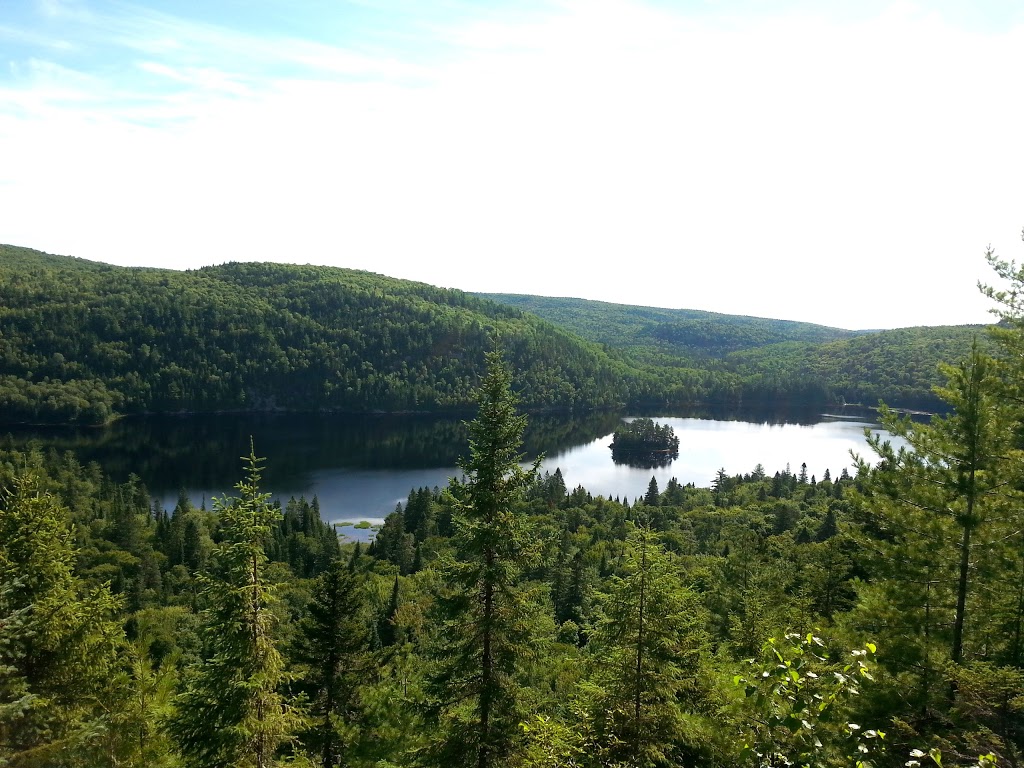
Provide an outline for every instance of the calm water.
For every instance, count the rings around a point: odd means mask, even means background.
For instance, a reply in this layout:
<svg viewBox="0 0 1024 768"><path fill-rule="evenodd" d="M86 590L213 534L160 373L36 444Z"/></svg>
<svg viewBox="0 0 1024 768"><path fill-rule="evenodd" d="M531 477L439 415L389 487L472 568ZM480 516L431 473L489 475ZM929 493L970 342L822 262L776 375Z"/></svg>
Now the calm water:
<svg viewBox="0 0 1024 768"><path fill-rule="evenodd" d="M420 416L260 415L127 418L109 428L84 430L28 430L15 433L3 442L22 446L34 439L45 449L73 450L82 462L97 461L119 481L137 473L164 508L172 508L182 492L198 505L230 491L241 475L241 456L248 454L251 436L257 454L267 459L263 486L283 502L292 496L318 497L324 517L331 522L365 520L378 525L415 487L445 487L449 478L460 475L457 458L467 452L465 427L460 419ZM870 422L808 415L725 418L655 416L658 422L672 424L680 441L680 456L665 468L645 469L613 464L609 447L613 430L624 416L604 413L581 416L533 416L524 439L524 454L529 458L545 452L543 471L560 469L570 490L580 484L593 494L632 499L644 495L653 474L662 490L670 478L708 486L720 467L729 474L748 473L760 462L769 475L788 467L797 474L803 462L819 480L828 468L834 477L851 464L850 451L867 452L863 434ZM345 526L346 535L365 537L369 533Z"/></svg>

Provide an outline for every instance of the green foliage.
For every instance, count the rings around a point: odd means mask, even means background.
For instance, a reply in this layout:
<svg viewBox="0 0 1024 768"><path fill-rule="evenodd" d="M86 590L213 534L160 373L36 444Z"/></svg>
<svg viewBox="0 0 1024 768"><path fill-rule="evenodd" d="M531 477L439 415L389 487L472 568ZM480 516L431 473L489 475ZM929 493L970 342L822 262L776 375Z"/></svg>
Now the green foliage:
<svg viewBox="0 0 1024 768"><path fill-rule="evenodd" d="M671 426L667 424L659 424L649 418L638 418L617 427L614 431L611 446L614 461L634 464L639 463L644 466L666 463L678 456L679 440Z"/></svg>
<svg viewBox="0 0 1024 768"><path fill-rule="evenodd" d="M922 328L845 338L749 318L718 331L703 319L632 307L580 317L580 324L617 326L624 348L600 350L513 311L462 294L343 270L238 263L187 274L118 268L6 248L0 291L1 390L41 396L22 412L62 414L75 397L116 410L237 407L446 408L471 401L475 380L486 364L463 477L446 489L416 489L383 525L370 549L339 543L312 498L270 506L252 450L236 498L220 499L210 512L181 499L172 512L155 509L139 478L116 484L100 469L55 450L0 451L0 482L14 491L0 502L0 763L53 766L298 765L467 765L586 768L903 765L907 756L926 764L1019 765L1024 744L1024 522L1020 515L1021 355L1020 284L1004 293L1003 359L989 360L978 350L943 374L950 415L925 424L883 416L911 447L902 452L875 441L878 465L814 479L805 468L740 473L726 462L708 488L652 480L642 501L607 499L522 463L523 420L515 404L591 403L679 398L828 397L842 377L917 393L928 361L953 351L959 336ZM848 649L869 635L882 647L830 654L815 635L791 635L796 626L820 626L831 647ZM480 349L491 331L498 331L520 376ZM890 368L864 377L837 361L849 354L861 365ZM424 453L461 434L452 428ZM818 353L793 352L813 339Z"/></svg>
<svg viewBox="0 0 1024 768"><path fill-rule="evenodd" d="M940 768L944 765L941 750L937 748L932 748L926 753L922 750L916 748L910 752L911 759L904 764L909 768L919 768L922 764L920 759L927 758L929 765L934 765ZM996 755L990 753L978 755L978 760L965 768L993 768L999 764Z"/></svg>
<svg viewBox="0 0 1024 768"><path fill-rule="evenodd" d="M234 263L183 273L168 270L123 268L0 245L0 412L6 422L102 423L121 413L236 410L459 411L472 407L473 383L484 369L484 351L491 333L501 334L513 362L526 373L517 384L521 401L529 408L610 406L628 400L636 375L599 349L532 316L458 292L351 270L306 266Z"/></svg>
<svg viewBox="0 0 1024 768"><path fill-rule="evenodd" d="M903 699L920 711L946 708L955 694L944 665L1005 654L1005 643L986 629L992 600L1014 555L1005 559L1004 543L1017 537L1019 495L1007 481L1011 430L1005 405L995 397L997 389L992 362L976 349L960 366L944 368L950 384L937 391L954 410L947 417L934 417L929 424L915 423L883 409L882 422L891 432L905 439L910 447L898 450L874 437L868 441L880 458L877 469L861 463L863 503L861 532L878 578L860 588L861 604L851 619L872 633L892 652L884 663Z"/></svg>
<svg viewBox="0 0 1024 768"><path fill-rule="evenodd" d="M13 732L21 728L25 715L37 702L38 694L31 692L28 681L17 665L25 656L24 642L28 636L26 625L27 615L31 606L16 608L12 606L11 594L19 583L8 575L6 580L0 583L0 765L6 764Z"/></svg>
<svg viewBox="0 0 1024 768"><path fill-rule="evenodd" d="M188 765L209 767L248 766L256 768L273 765L278 747L293 735L298 725L297 713L278 691L287 678L282 658L275 644L274 587L267 581L266 568L268 560L264 548L278 514L266 504L270 495L260 491L261 462L252 451L245 461L246 475L236 486L240 496L214 499L215 511L219 514L221 539L214 554L214 573L203 578L205 659L188 671L176 702L178 712L170 719L170 729Z"/></svg>
<svg viewBox="0 0 1024 768"><path fill-rule="evenodd" d="M850 721L850 698L860 694L861 686L872 679L874 644L868 643L850 653L851 659L837 662L829 661L824 642L813 634L802 635L791 633L780 639L769 638L756 658L748 660L750 670L734 677L734 684L744 690L741 721L745 723L741 759L747 764L764 768L787 765L803 768L829 768L836 766L872 767L882 749L885 733Z"/></svg>
<svg viewBox="0 0 1024 768"><path fill-rule="evenodd" d="M881 399L894 406L931 410L942 408L942 400L932 390L944 381L938 364L953 364L960 360L983 329L979 326L937 326L898 329L874 332L836 341L816 344L787 343L734 353L726 358L727 366L743 379L751 390L763 389L768 394L774 389L784 390L798 382L815 382L833 399L841 402L874 405ZM983 341L983 349L990 346Z"/></svg>
<svg viewBox="0 0 1024 768"><path fill-rule="evenodd" d="M855 332L806 323L731 315L687 309L667 309L624 305L579 299L503 294L476 294L483 297L530 312L593 341L624 349L645 348L672 353L682 358L720 357L732 351L762 347L787 341L810 343L825 342L855 336Z"/></svg>
<svg viewBox="0 0 1024 768"><path fill-rule="evenodd" d="M692 759L700 747L692 743L690 716L707 708L707 693L701 659L706 649L705 622L697 596L682 584L676 565L649 530L641 528L629 536L621 576L612 579L603 618L590 645L593 657L595 687L590 694L596 746L604 760L635 766L668 766Z"/></svg>
<svg viewBox="0 0 1024 768"><path fill-rule="evenodd" d="M532 543L519 502L534 478L540 459L527 471L520 468L520 446L526 417L517 415L507 367L497 352L488 354L488 372L478 390L479 412L470 426L470 456L460 463L467 479L451 483L450 494L455 507L453 556L444 560L441 569L441 583L447 586L437 600L440 625L432 687L438 706L441 743L436 751L441 762L475 763L481 767L505 764L523 745L518 725L524 718L523 687L530 664L536 658L539 621L536 592L524 586L522 572L530 557Z"/></svg>
<svg viewBox="0 0 1024 768"><path fill-rule="evenodd" d="M271 560L287 563L294 575L300 578L312 578L324 572L340 555L337 533L332 526L322 521L318 498L314 497L311 503L304 498L289 499L274 531L272 542L268 545L267 554Z"/></svg>
<svg viewBox="0 0 1024 768"><path fill-rule="evenodd" d="M880 397L908 408L935 405L930 393L936 362L957 360L970 331L957 328L913 329L862 334L793 322L535 297L496 297L516 308L451 290L345 269L275 264L234 263L183 273L168 270L124 268L0 245L0 412L6 422L98 424L126 413L235 410L462 411L472 406L473 383L483 371L488 337L500 334L512 364L522 372L514 386L525 409L712 403L736 406L791 404L809 407L837 401L875 403Z"/></svg>
<svg viewBox="0 0 1024 768"><path fill-rule="evenodd" d="M583 765L587 751L582 743L579 720L572 727L549 716L539 714L519 725L525 735L527 744L520 762L521 768L578 768Z"/></svg>
<svg viewBox="0 0 1024 768"><path fill-rule="evenodd" d="M358 688L368 672L368 636L363 593L359 580L339 557L314 581L312 597L300 622L291 657L297 677L296 690L304 694L308 702L309 723L299 735L299 739L309 752L319 756L323 768L344 764L345 753L358 736L359 710Z"/></svg>
<svg viewBox="0 0 1024 768"><path fill-rule="evenodd" d="M108 725L100 733L93 757L97 764L109 764L113 766L137 766L141 768L174 768L180 764L169 735L162 726L173 711L173 700L177 671L172 659L162 664L155 663L149 655L152 639L142 627L142 632L131 642L126 644L123 651L125 662L111 680L110 693L102 702Z"/></svg>
<svg viewBox="0 0 1024 768"><path fill-rule="evenodd" d="M89 755L113 720L105 708L124 635L116 616L122 605L105 587L88 588L73 572L74 556L67 510L54 496L40 489L38 478L30 473L14 477L13 487L0 502L0 630L0 733L0 759L16 766L69 766Z"/></svg>
<svg viewBox="0 0 1024 768"><path fill-rule="evenodd" d="M692 401L763 406L786 404L809 406L839 402L873 405L881 399L904 408L936 408L940 403L930 390L942 380L936 369L939 362L955 363L963 354L979 327L925 327L878 331L849 331L797 322L717 314L693 310L638 307L583 300L502 294L479 295L528 311L606 347L643 369L645 391L651 402L673 402L683 395Z"/></svg>

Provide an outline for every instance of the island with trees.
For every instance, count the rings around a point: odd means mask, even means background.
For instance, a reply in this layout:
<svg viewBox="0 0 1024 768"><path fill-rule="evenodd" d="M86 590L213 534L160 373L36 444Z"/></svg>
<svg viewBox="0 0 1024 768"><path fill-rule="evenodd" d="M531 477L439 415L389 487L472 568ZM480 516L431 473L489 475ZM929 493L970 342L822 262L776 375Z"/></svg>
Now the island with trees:
<svg viewBox="0 0 1024 768"><path fill-rule="evenodd" d="M652 418L642 417L625 423L615 429L610 447L612 452L613 461L637 466L648 467L661 466L669 463L679 455L679 440L670 424L657 424Z"/></svg>

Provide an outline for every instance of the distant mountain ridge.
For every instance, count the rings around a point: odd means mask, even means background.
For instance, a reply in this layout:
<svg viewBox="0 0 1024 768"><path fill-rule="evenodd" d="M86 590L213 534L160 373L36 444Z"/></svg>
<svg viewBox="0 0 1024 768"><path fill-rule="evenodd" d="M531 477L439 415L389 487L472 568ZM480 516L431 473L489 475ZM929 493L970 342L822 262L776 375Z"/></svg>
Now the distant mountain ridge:
<svg viewBox="0 0 1024 768"><path fill-rule="evenodd" d="M731 352L791 341L810 343L831 342L871 332L846 330L803 322L724 314L690 309L674 309L627 305L576 298L556 298L518 294L476 293L475 295L532 313L592 341L616 347L631 349L646 347L695 359L723 356Z"/></svg>

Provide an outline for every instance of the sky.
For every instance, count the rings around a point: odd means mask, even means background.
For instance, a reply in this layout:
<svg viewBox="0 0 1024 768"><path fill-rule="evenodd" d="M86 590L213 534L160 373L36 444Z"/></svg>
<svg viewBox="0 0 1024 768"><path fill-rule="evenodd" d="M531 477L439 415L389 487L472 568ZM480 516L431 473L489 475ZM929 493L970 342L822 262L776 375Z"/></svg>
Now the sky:
<svg viewBox="0 0 1024 768"><path fill-rule="evenodd" d="M230 261L265 260L356 268L468 291L540 294L805 321L852 329L989 322L991 316L976 283L995 279L983 256L990 245L1003 259L1024 259L1024 7L1017 2L758 0L525 0L518 2L471 0L0 0L0 242L116 264L188 269Z"/></svg>

